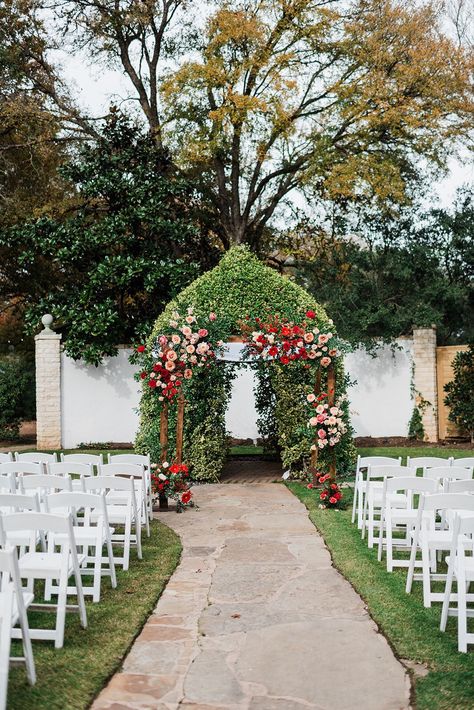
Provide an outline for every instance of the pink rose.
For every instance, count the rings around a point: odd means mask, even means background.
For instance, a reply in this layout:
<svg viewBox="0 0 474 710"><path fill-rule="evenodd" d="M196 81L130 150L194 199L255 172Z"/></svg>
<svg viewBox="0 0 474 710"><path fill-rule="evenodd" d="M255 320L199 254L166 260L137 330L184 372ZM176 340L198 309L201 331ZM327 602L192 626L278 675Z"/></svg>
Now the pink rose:
<svg viewBox="0 0 474 710"><path fill-rule="evenodd" d="M317 433L319 438L321 439L325 439L327 435L325 430L323 429L319 429Z"/></svg>
<svg viewBox="0 0 474 710"><path fill-rule="evenodd" d="M313 333L309 332L304 335L304 340L306 343L310 343L313 342L314 338L314 337Z"/></svg>
<svg viewBox="0 0 474 710"><path fill-rule="evenodd" d="M310 402L310 403L315 401L316 397L317 396L313 393L311 393L307 395L307 401Z"/></svg>
<svg viewBox="0 0 474 710"><path fill-rule="evenodd" d="M175 369L175 366L173 362L171 361L167 361L165 365L165 368L169 371L171 372L172 371Z"/></svg>
<svg viewBox="0 0 474 710"><path fill-rule="evenodd" d="M208 335L208 331L206 329L202 328L201 327L198 331L198 335L202 338L207 336Z"/></svg>
<svg viewBox="0 0 474 710"><path fill-rule="evenodd" d="M192 333L191 329L187 326L183 326L181 330L182 333L187 337L189 337Z"/></svg>
<svg viewBox="0 0 474 710"><path fill-rule="evenodd" d="M212 311L209 315L209 320L211 321L215 321L217 318L216 314L213 312Z"/></svg>
<svg viewBox="0 0 474 710"><path fill-rule="evenodd" d="M192 376L192 370L188 368L184 370L184 378L186 379L190 379Z"/></svg>
<svg viewBox="0 0 474 710"><path fill-rule="evenodd" d="M328 342L329 338L329 336L325 334L320 334L318 338L318 341L320 345L323 345Z"/></svg>
<svg viewBox="0 0 474 710"><path fill-rule="evenodd" d="M316 426L318 423L318 418L316 417L311 417L309 421L310 425L312 426Z"/></svg>
<svg viewBox="0 0 474 710"><path fill-rule="evenodd" d="M331 362L331 358L330 358L326 356L321 358L321 364L323 367L327 367Z"/></svg>
<svg viewBox="0 0 474 710"><path fill-rule="evenodd" d="M316 418L318 423L323 423L326 419L327 415L323 413L318 415L317 416Z"/></svg>
<svg viewBox="0 0 474 710"><path fill-rule="evenodd" d="M175 361L177 358L177 354L174 350L170 350L166 353L166 357L168 361Z"/></svg>
<svg viewBox="0 0 474 710"><path fill-rule="evenodd" d="M159 344L162 346L166 345L168 341L167 337L163 335L161 335L158 340Z"/></svg>
<svg viewBox="0 0 474 710"><path fill-rule="evenodd" d="M320 414L324 412L324 405L320 404L316 407L316 411L319 415Z"/></svg>

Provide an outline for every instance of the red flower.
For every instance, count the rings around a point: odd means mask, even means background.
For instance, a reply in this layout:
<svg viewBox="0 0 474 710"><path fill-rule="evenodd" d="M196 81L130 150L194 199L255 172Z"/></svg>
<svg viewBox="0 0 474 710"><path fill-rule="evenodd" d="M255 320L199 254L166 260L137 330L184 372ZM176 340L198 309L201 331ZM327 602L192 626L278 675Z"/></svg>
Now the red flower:
<svg viewBox="0 0 474 710"><path fill-rule="evenodd" d="M141 379L145 379L146 378L148 373L145 371L143 372L141 372L140 375Z"/></svg>
<svg viewBox="0 0 474 710"><path fill-rule="evenodd" d="M269 348L268 353L272 358L278 354L278 348L275 346L273 346Z"/></svg>
<svg viewBox="0 0 474 710"><path fill-rule="evenodd" d="M152 388L156 388L157 383L155 379L150 379L148 383L148 385Z"/></svg>
<svg viewBox="0 0 474 710"><path fill-rule="evenodd" d="M191 500L192 494L190 491L186 491L182 494L181 499L181 501L183 504L187 504Z"/></svg>
<svg viewBox="0 0 474 710"><path fill-rule="evenodd" d="M289 358L287 356L283 356L280 358L280 362L285 365L289 363Z"/></svg>
<svg viewBox="0 0 474 710"><path fill-rule="evenodd" d="M331 489L337 491L338 489L338 485L336 483L332 483L330 486Z"/></svg>
<svg viewBox="0 0 474 710"><path fill-rule="evenodd" d="M325 500L326 499L328 495L327 491L322 491L320 495L320 499L323 500Z"/></svg>
<svg viewBox="0 0 474 710"><path fill-rule="evenodd" d="M313 310L310 310L306 311L306 317L312 319L314 319L316 315L314 311Z"/></svg>
<svg viewBox="0 0 474 710"><path fill-rule="evenodd" d="M338 492L334 494L334 497L338 500L340 500L342 497L342 493L338 491Z"/></svg>
<svg viewBox="0 0 474 710"><path fill-rule="evenodd" d="M291 335L291 331L289 327L285 326L283 326L281 330L281 334L286 337L290 336Z"/></svg>
<svg viewBox="0 0 474 710"><path fill-rule="evenodd" d="M330 503L333 504L333 505L337 503L337 499L334 497L330 497L329 500Z"/></svg>
<svg viewBox="0 0 474 710"><path fill-rule="evenodd" d="M140 345L136 348L137 352L142 353L146 350L146 346L144 345Z"/></svg>
<svg viewBox="0 0 474 710"><path fill-rule="evenodd" d="M292 330L293 334L297 335L301 333L302 332L300 327L296 325L295 325Z"/></svg>
<svg viewBox="0 0 474 710"><path fill-rule="evenodd" d="M291 346L289 342L288 341L284 341L282 346L286 353L287 352L291 349Z"/></svg>
<svg viewBox="0 0 474 710"><path fill-rule="evenodd" d="M314 487L312 483L309 483L307 486L308 489L313 489Z"/></svg>

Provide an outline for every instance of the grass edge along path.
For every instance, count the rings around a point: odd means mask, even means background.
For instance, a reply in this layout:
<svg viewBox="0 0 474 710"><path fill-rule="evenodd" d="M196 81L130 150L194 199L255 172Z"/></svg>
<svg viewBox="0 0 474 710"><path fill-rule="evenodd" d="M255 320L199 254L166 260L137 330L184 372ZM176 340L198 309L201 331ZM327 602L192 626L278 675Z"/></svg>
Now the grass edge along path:
<svg viewBox="0 0 474 710"><path fill-rule="evenodd" d="M474 653L472 645L468 654L460 654L457 650L457 627L455 618L450 618L447 633L439 631L441 604L435 604L429 609L423 607L421 595L421 583L414 583L414 591L410 596L405 593L406 570L398 569L391 573L386 572L385 563L377 562L377 549L367 549L366 541L362 541L356 526L351 524L351 489L344 489L347 509L341 512L320 509L317 491L309 491L303 483L289 482L287 486L303 503L308 510L310 519L322 536L330 552L334 566L350 583L366 604L370 614L387 639L398 658L425 665L429 671L424 678L412 672L416 710L472 710L474 706Z"/></svg>
<svg viewBox="0 0 474 710"><path fill-rule="evenodd" d="M10 669L8 693L8 710L24 710L28 708L38 710L81 710L88 707L121 664L130 647L154 608L166 584L179 562L182 548L178 535L168 527L155 520L151 525L151 537L142 536L143 560L136 559L136 553L132 548L130 568L126 573L117 566L118 587L113 590L107 577L103 578L101 601L95 604L86 601L89 628L85 630L80 627L78 615L74 613L67 613L64 649L54 649L52 642L32 641L37 673L37 684L31 688L28 684L23 666ZM54 614L41 614L43 621L37 624L45 625L45 619L54 619ZM38 618L38 612L29 612L30 624Z"/></svg>

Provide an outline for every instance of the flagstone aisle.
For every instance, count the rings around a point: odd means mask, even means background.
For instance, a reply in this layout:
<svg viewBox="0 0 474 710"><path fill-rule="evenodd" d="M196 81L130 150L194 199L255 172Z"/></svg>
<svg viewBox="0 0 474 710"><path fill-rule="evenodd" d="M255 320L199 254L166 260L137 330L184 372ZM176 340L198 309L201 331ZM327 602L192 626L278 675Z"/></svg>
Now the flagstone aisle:
<svg viewBox="0 0 474 710"><path fill-rule="evenodd" d="M348 583L333 567L323 541L309 520L304 506L282 485L265 483L249 485L212 485L195 488L195 497L201 509L178 515L169 513L162 519L182 536L183 559L123 665L92 706L95 710L129 708L209 710L219 708L237 710L398 710L409 707L409 678L365 610L363 602Z"/></svg>

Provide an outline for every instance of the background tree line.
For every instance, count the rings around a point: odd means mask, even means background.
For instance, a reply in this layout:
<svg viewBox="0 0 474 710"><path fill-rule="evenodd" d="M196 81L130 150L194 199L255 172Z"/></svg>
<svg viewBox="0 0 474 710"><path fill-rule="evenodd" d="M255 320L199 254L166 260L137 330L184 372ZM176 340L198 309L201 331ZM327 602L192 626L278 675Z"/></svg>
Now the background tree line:
<svg viewBox="0 0 474 710"><path fill-rule="evenodd" d="M438 324L441 343L471 340L473 195L467 188L451 210L427 209L426 185L442 172L451 153L463 143L468 146L473 114L472 78L473 54L461 20L451 38L443 31L447 21L437 3L400 0L240 0L195 4L180 0L67 0L59 4L38 0L5 0L0 9L0 126L0 256L1 346L23 348L20 325L33 334L44 311L53 312L70 354L97 363L104 354L114 354L117 343L137 340L172 296L217 261L222 250L245 241L260 256L302 281L333 317L341 334L354 343L369 343L375 336L390 340L417 325ZM50 57L57 45L87 52L95 64L114 65L129 79L131 101L98 120L79 109L66 82Z"/></svg>

